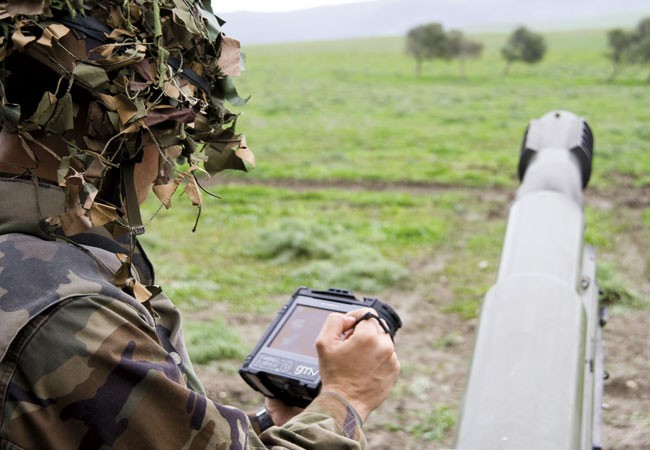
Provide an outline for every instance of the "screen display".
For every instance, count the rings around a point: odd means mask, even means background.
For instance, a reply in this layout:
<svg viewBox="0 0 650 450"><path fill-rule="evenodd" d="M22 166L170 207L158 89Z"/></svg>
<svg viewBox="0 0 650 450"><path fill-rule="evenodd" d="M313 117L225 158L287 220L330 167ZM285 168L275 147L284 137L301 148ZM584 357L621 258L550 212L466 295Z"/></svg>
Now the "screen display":
<svg viewBox="0 0 650 450"><path fill-rule="evenodd" d="M317 352L315 346L315 342L319 334L326 317L334 311L300 305L297 305L291 315L285 322L280 330L269 345L270 348L273 348L317 358Z"/></svg>

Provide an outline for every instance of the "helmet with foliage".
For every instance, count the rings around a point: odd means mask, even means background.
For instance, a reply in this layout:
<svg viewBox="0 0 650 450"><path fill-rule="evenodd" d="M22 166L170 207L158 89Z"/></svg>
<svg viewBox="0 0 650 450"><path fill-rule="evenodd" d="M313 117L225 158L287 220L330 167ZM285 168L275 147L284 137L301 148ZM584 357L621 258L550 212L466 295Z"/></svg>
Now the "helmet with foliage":
<svg viewBox="0 0 650 450"><path fill-rule="evenodd" d="M25 176L39 163L30 148L37 144L58 160L58 183L66 192L66 213L47 219L48 226L66 235L73 235L97 226L110 224L115 233L139 234L143 230L133 181L135 164L142 162L143 145L155 145L159 153L159 167L153 190L164 206L169 207L171 196L182 184L192 203L200 207L202 200L201 187L196 175L199 171L211 174L227 169L244 170L255 161L242 136L235 131L236 115L224 107L225 100L236 106L246 102L238 94L230 77L238 75L240 66L239 43L221 33L222 20L215 16L207 0L0 0L0 63L0 116L3 128L18 136L34 166L24 168ZM37 81L36 85L29 85L19 74L24 61L35 62L51 75L51 83ZM67 155L52 151L36 136L61 136L67 148ZM74 129L83 131L70 138L70 131Z"/></svg>

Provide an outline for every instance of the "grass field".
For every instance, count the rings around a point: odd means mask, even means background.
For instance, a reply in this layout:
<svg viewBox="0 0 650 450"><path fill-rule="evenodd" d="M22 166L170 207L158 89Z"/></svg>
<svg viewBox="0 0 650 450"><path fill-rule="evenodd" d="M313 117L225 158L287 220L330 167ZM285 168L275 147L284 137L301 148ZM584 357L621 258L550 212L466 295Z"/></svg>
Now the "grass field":
<svg viewBox="0 0 650 450"><path fill-rule="evenodd" d="M504 35L474 36L486 44L482 59L468 62L466 77L461 79L457 61L428 62L421 77L414 76L414 63L404 55L401 38L252 47L246 50L247 68L238 84L241 93L253 93L238 122L258 160L257 168L248 174L230 174L213 178L213 190L222 200L207 198L196 235L186 232L192 228L196 212L179 197L173 210L159 214L145 239L156 254L173 255L166 270L166 257L158 261L162 278L180 301L204 301L218 293L219 300L264 308L265 296L287 292L297 282L289 275L311 258L309 254L286 262L286 268L254 255L260 240L268 239L268 231L287 220L300 220L306 227L320 225L337 230L326 239L349 239L366 244L402 265L424 248L445 245L463 223L459 211L485 207L473 200L473 192L415 199L402 189L358 192L345 191L297 192L271 186L223 185L234 180L298 180L337 183L385 183L480 188L496 186L514 190L517 184L516 171L520 141L528 121L556 108L568 109L587 118L596 137L596 154L591 187L602 190L619 184L621 179L639 188L650 184L650 87L644 82L646 73L640 68L629 68L615 82L606 82L611 66L605 56L605 39L603 30L547 34L549 51L544 61L534 66L518 65L505 77L501 74L504 64L498 53ZM588 236L600 246L607 245L609 229L599 220ZM498 256L500 237L491 242L492 256ZM240 302L237 297L257 300Z"/></svg>
<svg viewBox="0 0 650 450"><path fill-rule="evenodd" d="M158 269L158 281L188 315L191 350L201 362L225 358L233 363L219 364L220 376L230 375L249 349L251 337L239 334L235 326L223 333L229 313L255 315L268 319L299 285L344 287L383 298L417 297L436 319L448 323L425 347L438 358L464 347L448 376L464 372L480 300L495 278L507 210L517 185L516 166L522 136L528 121L554 109L567 109L585 117L594 130L596 142L594 170L589 189L597 201L587 205L587 241L598 247L601 281L618 302L618 311L648 308L640 280L648 280L647 257L632 268L614 236L634 236L640 249L650 239L648 203L634 201L635 191L646 192L650 182L650 86L646 83L649 67L628 67L613 81L607 81L612 69L606 56L605 29L546 34L548 54L537 66L515 65L505 77L499 51L506 35L472 35L486 46L481 59L467 62L463 78L457 61L426 62L422 76L415 76L415 64L403 54L404 42L400 38L246 47L246 69L237 86L242 95L252 94L237 123L257 157L257 168L249 174L227 174L210 180L211 190L223 198L206 200L196 234L191 232L197 212L182 195L175 198L173 210L159 212L143 238ZM424 416L417 416L418 411L379 415L377 427L399 436L409 435L407 448L434 448L437 442L448 444L463 380L442 393L435 391L437 400ZM403 395L432 394L425 375L431 369L406 353L403 362L405 382L396 389ZM228 312L220 319L200 315L217 303ZM146 205L147 217L159 208L151 202Z"/></svg>
<svg viewBox="0 0 650 450"><path fill-rule="evenodd" d="M256 151L260 162L254 178L337 179L438 182L467 185L512 185L512 166L519 138L528 120L552 109L568 109L586 117L596 130L599 165L595 181L603 183L611 179L609 171L634 175L639 183L646 184L650 156L647 151L650 131L646 78L650 69L637 68L626 70L616 82L606 82L612 69L606 57L605 31L547 34L548 52L543 62L534 66L516 65L507 77L503 76L504 62L498 53L505 40L505 35L473 36L486 45L482 59L466 62L466 76L461 78L458 61L434 61L426 64L421 78L414 75L414 62L404 54L402 39L393 38L327 43L312 43L246 48L247 68L239 83L240 91L253 95L240 120L241 130L248 130L250 144Z"/></svg>

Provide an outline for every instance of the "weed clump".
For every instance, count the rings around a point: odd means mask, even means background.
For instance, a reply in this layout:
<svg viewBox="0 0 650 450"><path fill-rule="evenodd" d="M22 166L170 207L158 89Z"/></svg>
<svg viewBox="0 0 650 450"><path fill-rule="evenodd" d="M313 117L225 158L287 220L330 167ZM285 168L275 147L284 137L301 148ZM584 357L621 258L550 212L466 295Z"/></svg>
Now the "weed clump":
<svg viewBox="0 0 650 450"><path fill-rule="evenodd" d="M303 262L302 266L292 272L291 276L299 280L299 284L321 287L336 287L367 292L378 292L407 276L407 270L399 264L389 260L373 247L360 242L357 238L337 225L331 226L294 219L287 219L277 224L274 228L260 233L257 244L253 247L253 253L258 257L268 259L275 263Z"/></svg>
<svg viewBox="0 0 650 450"><path fill-rule="evenodd" d="M640 309L647 308L648 304L643 301L634 291L628 288L627 284L622 280L620 275L608 264L600 264L597 269L597 277L600 293L600 301L602 305L612 308L633 309Z"/></svg>

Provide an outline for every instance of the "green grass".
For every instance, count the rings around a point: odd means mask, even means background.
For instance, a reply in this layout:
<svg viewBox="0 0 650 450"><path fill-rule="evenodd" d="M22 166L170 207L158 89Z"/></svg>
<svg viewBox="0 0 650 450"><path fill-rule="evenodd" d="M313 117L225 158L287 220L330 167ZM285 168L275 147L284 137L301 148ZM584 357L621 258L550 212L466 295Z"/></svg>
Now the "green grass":
<svg viewBox="0 0 650 450"><path fill-rule="evenodd" d="M203 364L211 361L227 359L238 359L243 360L250 349L242 343L238 335L229 329L223 319L217 319L207 322L190 322L184 326L184 333L186 342L191 359L195 364Z"/></svg>
<svg viewBox="0 0 650 450"><path fill-rule="evenodd" d="M554 109L568 109L586 117L596 132L597 170L594 175L593 184L609 185L618 173L635 176L639 184L647 184L650 162L650 111L647 107L647 69L629 68L614 82L607 81L612 66L604 56L606 49L605 29L547 34L548 54L542 62L533 66L516 64L507 77L502 74L504 63L498 54L506 35L478 35L473 38L485 42L486 47L481 60L467 62L466 78L460 78L458 62L437 61L426 63L421 78L414 75L414 62L405 55L401 37L327 43L308 43L244 48L248 66L238 83L240 91L253 94L238 123L258 157L259 165L251 177L265 179L332 179L433 182L479 186L517 184L514 169L521 138L528 121Z"/></svg>
<svg viewBox="0 0 650 450"><path fill-rule="evenodd" d="M292 219L281 220L269 230L262 233L253 249L256 256L266 259L272 264L288 263L294 260L301 260L305 262L304 266L292 272L292 276L311 286L344 286L349 289L375 293L406 277L407 273L406 269L398 264L387 259L374 246L363 243L354 233L346 231L344 227L337 224L329 226L319 222Z"/></svg>
<svg viewBox="0 0 650 450"><path fill-rule="evenodd" d="M631 288L629 282L624 281L619 271L609 263L601 263L597 268L597 277L600 293L600 300L601 304L616 311L620 311L640 309L648 307L647 303L643 301L637 292Z"/></svg>
<svg viewBox="0 0 650 450"><path fill-rule="evenodd" d="M447 405L443 405L424 413L414 425L410 428L409 432L416 438L425 441L441 441L453 428L456 421L456 411Z"/></svg>
<svg viewBox="0 0 650 450"><path fill-rule="evenodd" d="M462 218L449 206L459 201L458 194L439 194L414 198L407 194L384 192L350 192L343 190L330 190L297 192L279 188L234 185L216 188L222 200L209 200L202 213L197 233L190 233L198 211L177 197L173 209L159 213L149 226L143 240L158 268L158 282L164 286L168 294L186 307L201 307L211 301L223 301L241 309L270 311L278 306L268 301L272 296L288 296L295 288L308 282L314 287L326 288L335 285L372 293L410 277L408 267L414 257L437 247L442 249L454 232L456 222ZM145 218L157 210L154 200L145 205Z"/></svg>

